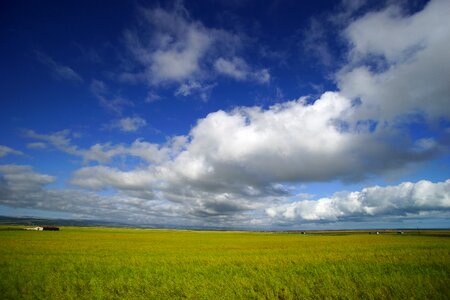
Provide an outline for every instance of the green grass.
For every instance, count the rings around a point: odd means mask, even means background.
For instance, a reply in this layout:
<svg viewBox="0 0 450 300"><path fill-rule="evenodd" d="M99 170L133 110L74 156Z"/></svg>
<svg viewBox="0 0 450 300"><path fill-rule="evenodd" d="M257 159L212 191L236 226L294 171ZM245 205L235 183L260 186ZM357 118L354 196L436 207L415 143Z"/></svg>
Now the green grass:
<svg viewBox="0 0 450 300"><path fill-rule="evenodd" d="M445 236L383 235L356 234L346 235L304 235L279 233L226 232L122 229L104 228L77 228L71 227L58 232L14 231L0 230L0 299L156 299L180 298L199 299L362 299L450 299L450 238Z"/></svg>

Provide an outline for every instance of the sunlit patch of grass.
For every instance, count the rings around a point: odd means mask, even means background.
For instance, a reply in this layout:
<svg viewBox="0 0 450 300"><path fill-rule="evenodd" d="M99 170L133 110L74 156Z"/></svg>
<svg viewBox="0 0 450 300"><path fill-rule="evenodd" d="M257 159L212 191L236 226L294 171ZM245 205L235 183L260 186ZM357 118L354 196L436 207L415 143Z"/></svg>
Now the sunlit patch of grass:
<svg viewBox="0 0 450 300"><path fill-rule="evenodd" d="M353 234L349 235L305 235L277 233L231 232L210 232L100 228L64 228L58 232L0 231L0 295L5 299L30 298L61 299L90 299L139 298L156 299L179 298L208 299L262 298L270 299L329 298L361 298L378 299L385 298L444 299L450 296L450 238L443 236L384 235Z"/></svg>

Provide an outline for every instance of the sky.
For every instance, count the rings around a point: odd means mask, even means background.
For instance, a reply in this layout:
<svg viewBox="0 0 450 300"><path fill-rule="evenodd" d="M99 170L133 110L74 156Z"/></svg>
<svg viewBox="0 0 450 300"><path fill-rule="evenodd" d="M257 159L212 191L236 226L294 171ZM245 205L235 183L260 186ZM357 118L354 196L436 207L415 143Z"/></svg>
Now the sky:
<svg viewBox="0 0 450 300"><path fill-rule="evenodd" d="M361 228L450 228L450 218L450 0L377 1L363 0L323 1L257 0L141 1L82 1L3 1L0 5L0 215L113 221L131 224L182 227L206 227L267 230Z"/></svg>

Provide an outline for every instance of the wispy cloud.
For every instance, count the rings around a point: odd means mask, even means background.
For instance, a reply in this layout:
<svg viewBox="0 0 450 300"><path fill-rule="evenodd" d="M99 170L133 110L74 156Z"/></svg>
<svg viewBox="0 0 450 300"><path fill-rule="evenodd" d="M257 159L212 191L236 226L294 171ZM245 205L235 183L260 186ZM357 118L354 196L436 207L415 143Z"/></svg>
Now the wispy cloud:
<svg viewBox="0 0 450 300"><path fill-rule="evenodd" d="M147 124L146 120L138 116L133 116L135 117L127 117L115 120L114 120L110 123L106 124L105 127L109 129L117 129L123 132L135 132L144 127L148 125Z"/></svg>
<svg viewBox="0 0 450 300"><path fill-rule="evenodd" d="M149 91L146 98L145 98L144 102L147 103L152 103L157 101L161 99L161 97L154 91Z"/></svg>
<svg viewBox="0 0 450 300"><path fill-rule="evenodd" d="M134 106L133 102L119 95L112 94L110 90L104 82L99 80L93 80L90 85L90 89L93 94L98 100L100 105L109 111L113 112L119 115L122 114L124 107L129 106Z"/></svg>
<svg viewBox="0 0 450 300"><path fill-rule="evenodd" d="M334 58L331 52L329 44L329 30L326 28L330 28L324 24L317 18L312 18L309 23L309 26L302 33L302 38L300 44L303 53L307 54L309 57L313 57L321 64L327 67L331 67L333 64Z"/></svg>
<svg viewBox="0 0 450 300"><path fill-rule="evenodd" d="M203 84L196 81L189 81L180 85L173 95L178 96L187 96L195 94L198 94L201 100L203 101L207 101L209 97L210 91L214 88L215 84Z"/></svg>
<svg viewBox="0 0 450 300"><path fill-rule="evenodd" d="M85 80L76 72L71 68L65 65L61 64L57 62L52 58L48 55L40 51L35 51L37 60L51 70L52 73L55 78L65 80L71 81L75 83L81 83Z"/></svg>
<svg viewBox="0 0 450 300"><path fill-rule="evenodd" d="M0 145L0 158L4 157L8 155L23 155L23 152L16 150L15 150L11 148L6 146Z"/></svg>
<svg viewBox="0 0 450 300"><path fill-rule="evenodd" d="M179 147L176 142L179 138L170 138L166 144L160 145L143 141L138 139L129 145L120 144L114 145L110 143L105 143L103 144L97 143L86 149L81 148L74 144L72 140L74 134L69 130L65 130L48 134L41 134L31 130L24 130L24 135L29 138L44 141L56 148L68 154L83 158L84 164L92 161L102 163L108 163L113 157L125 157L130 156L139 158L148 163L153 163L167 160L167 157L172 156L174 152L178 151Z"/></svg>
<svg viewBox="0 0 450 300"><path fill-rule="evenodd" d="M267 69L257 70L252 70L248 65L242 58L237 57L233 57L229 60L221 57L215 61L214 66L215 70L219 73L233 78L237 80L249 80L261 83L268 83L270 80L270 75Z"/></svg>
<svg viewBox="0 0 450 300"><path fill-rule="evenodd" d="M33 143L29 143L27 144L27 148L32 149L44 149L48 146L44 143L40 142L35 142Z"/></svg>

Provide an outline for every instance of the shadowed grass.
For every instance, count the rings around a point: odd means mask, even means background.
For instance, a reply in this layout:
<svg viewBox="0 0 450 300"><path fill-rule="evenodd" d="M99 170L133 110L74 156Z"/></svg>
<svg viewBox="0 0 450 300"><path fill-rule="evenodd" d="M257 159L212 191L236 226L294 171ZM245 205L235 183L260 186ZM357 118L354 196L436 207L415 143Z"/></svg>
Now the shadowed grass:
<svg viewBox="0 0 450 300"><path fill-rule="evenodd" d="M450 241L448 237L431 236L354 234L337 236L272 233L153 230L98 228L64 228L59 232L0 231L0 293L3 299L32 298L61 299L153 299L176 298L213 299L291 299L307 298L316 299L347 298L379 299L384 298L444 299L450 296Z"/></svg>

